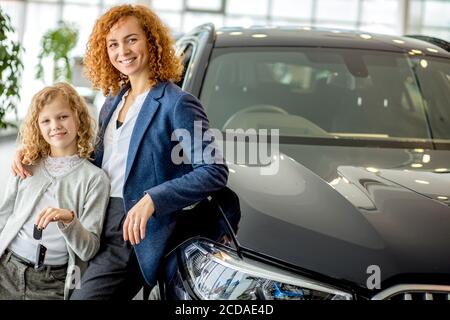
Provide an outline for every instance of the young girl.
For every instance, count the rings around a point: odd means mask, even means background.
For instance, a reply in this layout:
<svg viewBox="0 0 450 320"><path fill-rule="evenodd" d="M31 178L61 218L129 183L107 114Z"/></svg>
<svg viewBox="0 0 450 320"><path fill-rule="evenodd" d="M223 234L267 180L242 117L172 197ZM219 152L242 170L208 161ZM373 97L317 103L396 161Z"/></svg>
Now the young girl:
<svg viewBox="0 0 450 320"><path fill-rule="evenodd" d="M58 83L40 91L34 96L21 130L20 137L24 159L30 166L32 177L22 180L17 177L11 179L4 200L0 205L0 299L57 299L68 298L69 290L75 288L87 263L98 252L102 227L109 196L109 181L106 174L88 161L94 147L94 122L89 113L88 107L72 86L65 83Z"/></svg>

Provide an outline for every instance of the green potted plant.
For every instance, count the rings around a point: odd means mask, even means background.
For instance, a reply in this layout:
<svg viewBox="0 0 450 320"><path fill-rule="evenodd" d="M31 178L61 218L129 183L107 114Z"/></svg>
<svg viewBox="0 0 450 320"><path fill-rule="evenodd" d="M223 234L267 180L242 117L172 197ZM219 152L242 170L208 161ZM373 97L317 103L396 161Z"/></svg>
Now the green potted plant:
<svg viewBox="0 0 450 320"><path fill-rule="evenodd" d="M53 81L62 80L70 82L72 78L72 70L70 58L70 53L75 46L78 40L78 30L74 25L61 21L60 21L57 28L49 30L43 36L41 42L41 50L38 56L38 60L36 78L44 81L44 67L42 63L44 58L52 58L53 62Z"/></svg>
<svg viewBox="0 0 450 320"><path fill-rule="evenodd" d="M3 129L9 126L17 127L14 123L6 121L5 117L8 112L14 112L17 120L17 105L20 100L20 79L23 68L23 64L21 60L21 52L24 50L20 43L15 41L7 37L14 32L14 28L12 27L10 17L0 8L0 129Z"/></svg>

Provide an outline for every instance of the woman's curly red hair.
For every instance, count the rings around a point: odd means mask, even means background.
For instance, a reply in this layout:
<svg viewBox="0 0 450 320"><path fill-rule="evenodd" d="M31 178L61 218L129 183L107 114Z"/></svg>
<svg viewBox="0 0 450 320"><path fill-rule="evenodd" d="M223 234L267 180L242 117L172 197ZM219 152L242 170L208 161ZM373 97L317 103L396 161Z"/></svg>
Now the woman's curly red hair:
<svg viewBox="0 0 450 320"><path fill-rule="evenodd" d="M150 61L149 65L150 77L149 81L152 83L163 81L172 81L176 82L180 80L183 68L180 59L175 55L174 41L170 34L169 30L155 13L147 7L140 5L120 5L111 8L96 21L92 32L88 41L86 54L84 58L84 63L86 70L86 75L90 80L94 88L102 90L105 96L111 93L116 96L121 86L128 82L128 77L120 73L110 62L107 51L106 37L112 26L122 18L132 16L137 18L146 35L150 52Z"/></svg>
<svg viewBox="0 0 450 320"><path fill-rule="evenodd" d="M45 140L40 131L38 118L42 109L58 97L64 98L74 114L77 127L77 152L80 157L89 159L94 149L94 144L96 124L94 119L90 113L89 108L84 100L76 91L72 86L66 83L61 82L44 88L34 95L32 99L31 105L21 126L19 137L24 162L31 165L35 164L37 161L50 155L50 146Z"/></svg>

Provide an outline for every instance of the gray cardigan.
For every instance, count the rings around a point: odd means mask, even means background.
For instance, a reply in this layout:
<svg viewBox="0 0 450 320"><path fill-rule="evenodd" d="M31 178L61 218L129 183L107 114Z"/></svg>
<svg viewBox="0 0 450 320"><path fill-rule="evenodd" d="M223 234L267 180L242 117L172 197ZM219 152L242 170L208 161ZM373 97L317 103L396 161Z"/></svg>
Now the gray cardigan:
<svg viewBox="0 0 450 320"><path fill-rule="evenodd" d="M0 205L0 257L4 254L5 250L16 236L26 221L34 211L35 206L50 185L56 184L56 199L60 208L76 211L76 217L67 227L59 221L58 226L64 237L69 255L68 270L64 292L64 298L68 299L70 289L74 288L76 279L73 275L80 276L87 266L87 262L94 257L100 247L100 238L109 197L110 182L105 172L88 161L84 159L66 174L55 178L50 175L45 168L42 161L30 168L34 176L23 180L18 177L12 177L9 182L4 200Z"/></svg>

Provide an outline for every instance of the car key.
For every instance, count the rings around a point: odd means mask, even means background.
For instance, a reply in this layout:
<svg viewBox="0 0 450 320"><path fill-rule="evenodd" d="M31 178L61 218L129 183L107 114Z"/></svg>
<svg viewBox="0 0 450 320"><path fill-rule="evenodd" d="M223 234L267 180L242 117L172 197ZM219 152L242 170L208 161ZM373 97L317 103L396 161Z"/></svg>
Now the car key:
<svg viewBox="0 0 450 320"><path fill-rule="evenodd" d="M37 240L41 240L42 236L42 230L37 227L39 226L35 224L34 226L33 233L33 238Z"/></svg>
<svg viewBox="0 0 450 320"><path fill-rule="evenodd" d="M40 271L42 268L44 264L45 257L47 249L42 243L42 229L39 229L37 225L35 223L33 231L33 238L37 240L39 240L38 247L37 245L36 257L35 270Z"/></svg>

